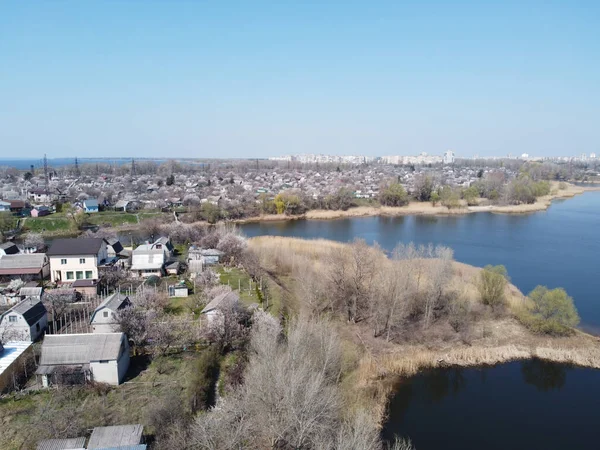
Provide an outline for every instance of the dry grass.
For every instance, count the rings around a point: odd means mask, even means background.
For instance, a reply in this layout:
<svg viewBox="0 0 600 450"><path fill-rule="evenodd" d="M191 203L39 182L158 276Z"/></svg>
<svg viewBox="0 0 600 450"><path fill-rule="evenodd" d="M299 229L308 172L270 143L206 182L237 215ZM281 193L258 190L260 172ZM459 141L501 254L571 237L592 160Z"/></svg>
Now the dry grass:
<svg viewBox="0 0 600 450"><path fill-rule="evenodd" d="M342 384L349 411L358 408L369 408L378 417L383 418L389 393L398 377L412 376L422 370L448 365L465 366L491 365L534 357L551 361L595 368L600 368L600 344L598 338L578 331L570 337L544 337L532 334L514 318L514 312L528 305L528 300L512 283L506 286L507 310L513 313L503 317L486 316L472 325L472 331L468 344L456 338L450 340L432 339L421 344L395 344L372 336L372 332L367 325L334 322L343 341L348 355L353 355ZM288 275L303 265L314 265L317 269L323 266L332 251L349 248L345 244L324 240L307 240L279 237L259 237L250 240L250 245L259 255L262 263L280 275L284 270ZM449 287L473 305L481 305L477 284L482 269L454 261L452 279ZM380 249L373 252L380 252L381 264L401 264L404 262L391 262Z"/></svg>

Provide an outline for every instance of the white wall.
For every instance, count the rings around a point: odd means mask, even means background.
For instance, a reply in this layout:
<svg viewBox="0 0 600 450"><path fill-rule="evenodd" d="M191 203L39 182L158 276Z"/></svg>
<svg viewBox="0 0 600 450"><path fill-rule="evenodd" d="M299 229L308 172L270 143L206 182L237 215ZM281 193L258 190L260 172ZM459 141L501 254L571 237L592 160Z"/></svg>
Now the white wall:
<svg viewBox="0 0 600 450"><path fill-rule="evenodd" d="M79 255L77 256L53 256L50 258L51 274L51 281L54 282L58 280L65 282L71 282L76 281L76 271L83 271L83 279L85 279L85 271L92 271L92 278L86 278L97 280L98 278L98 273L96 255ZM73 272L73 279L67 279L67 272ZM81 265L80 261L81 257L85 259L85 263ZM66 260L66 264L61 264L61 260Z"/></svg>
<svg viewBox="0 0 600 450"><path fill-rule="evenodd" d="M107 333L120 332L120 327L115 316L115 312L108 308L102 308L95 313L92 322L91 321L93 332L96 333ZM108 317L104 317L104 312L108 312Z"/></svg>

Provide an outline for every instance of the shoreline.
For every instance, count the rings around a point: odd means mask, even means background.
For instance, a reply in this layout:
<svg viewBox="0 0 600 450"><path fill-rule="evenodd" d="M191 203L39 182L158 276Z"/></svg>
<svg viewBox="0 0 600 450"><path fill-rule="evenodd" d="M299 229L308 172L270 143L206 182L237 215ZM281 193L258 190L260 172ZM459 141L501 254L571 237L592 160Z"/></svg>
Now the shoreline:
<svg viewBox="0 0 600 450"><path fill-rule="evenodd" d="M547 210L555 199L568 199L589 191L600 191L600 187L584 187L567 184L567 189L559 190L552 194L538 198L534 204L509 205L463 206L454 210L440 205L434 206L428 202L420 202L412 201L408 205L400 207L376 206L362 206L351 208L345 211L339 210L311 210L297 216L289 216L282 214L265 215L230 221L234 223L239 224L302 220L333 220L345 218L366 217L395 217L412 215L443 216L465 215L480 212L490 212L498 214L525 214ZM552 186L557 189L557 185Z"/></svg>

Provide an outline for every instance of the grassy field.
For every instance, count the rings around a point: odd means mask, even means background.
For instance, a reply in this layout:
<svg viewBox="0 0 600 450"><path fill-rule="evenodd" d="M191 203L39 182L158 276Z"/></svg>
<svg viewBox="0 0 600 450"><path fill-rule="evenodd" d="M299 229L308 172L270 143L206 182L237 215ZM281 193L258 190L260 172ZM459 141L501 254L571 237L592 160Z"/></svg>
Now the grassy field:
<svg viewBox="0 0 600 450"><path fill-rule="evenodd" d="M54 214L48 216L35 218L31 217L24 219L24 228L28 231L36 233L55 232L67 232L71 231L71 223L68 218L61 214Z"/></svg>
<svg viewBox="0 0 600 450"><path fill-rule="evenodd" d="M88 215L87 222L91 224L100 225L108 225L112 227L117 227L122 225L137 224L138 220L136 214L129 213L125 213L111 212L105 211L97 213Z"/></svg>
<svg viewBox="0 0 600 450"><path fill-rule="evenodd" d="M0 435L0 448L10 450L35 448L37 440L48 437L51 429L56 424L48 423L54 416L57 422L70 421L78 435L88 434L88 430L93 427L133 423L148 424L148 413L170 395L180 395L187 388L186 381L190 379L199 353L184 353L154 359L151 363L144 357L133 357L128 375L129 380L120 386L105 389L94 389L90 387L72 388L16 394L0 399L0 421L2 428ZM145 433L154 433L152 429L145 426ZM181 402L181 408L189 408L185 402Z"/></svg>

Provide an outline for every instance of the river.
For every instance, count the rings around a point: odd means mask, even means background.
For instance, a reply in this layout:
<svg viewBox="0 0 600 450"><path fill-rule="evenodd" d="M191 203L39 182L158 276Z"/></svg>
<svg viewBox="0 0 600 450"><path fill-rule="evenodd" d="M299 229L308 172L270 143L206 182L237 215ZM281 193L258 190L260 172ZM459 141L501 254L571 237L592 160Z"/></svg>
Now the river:
<svg viewBox="0 0 600 450"><path fill-rule="evenodd" d="M245 224L241 227L246 236L277 235L312 239L321 238L347 242L359 237L370 243L377 242L386 250L392 250L398 242L424 244L432 243L452 247L456 260L472 265L479 266L503 264L507 269L513 283L526 294L539 284L550 288L563 287L574 299L582 319L581 328L600 334L600 278L598 262L600 257L600 192L587 192L570 199L555 200L547 211L518 215L504 215L484 212L457 216L422 216L353 218L323 221L313 220L304 220Z"/></svg>
<svg viewBox="0 0 600 450"><path fill-rule="evenodd" d="M382 432L384 439L391 440L396 435L410 437L417 450L438 450L455 449L468 450L545 449L595 449L599 448L597 424L600 397L598 390L600 371L573 367L535 360L504 364L494 367L461 369L455 368L430 370L400 383L388 407L388 418Z"/></svg>

